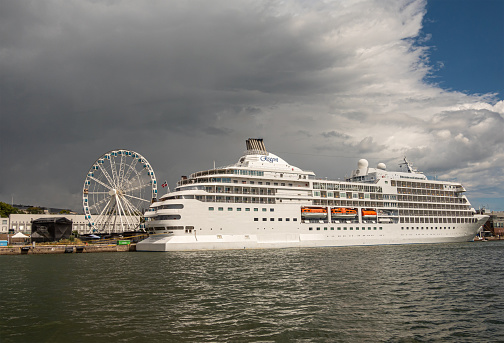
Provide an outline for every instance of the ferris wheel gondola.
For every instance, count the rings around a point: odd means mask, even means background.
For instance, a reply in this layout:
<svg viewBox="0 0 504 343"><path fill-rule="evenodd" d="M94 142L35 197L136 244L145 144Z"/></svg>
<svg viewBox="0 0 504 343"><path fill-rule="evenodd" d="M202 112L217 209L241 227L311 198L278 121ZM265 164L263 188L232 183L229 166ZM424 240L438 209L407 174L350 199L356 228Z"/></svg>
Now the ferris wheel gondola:
<svg viewBox="0 0 504 343"><path fill-rule="evenodd" d="M120 149L107 152L95 161L86 176L83 189L83 209L91 232L110 233L137 230L143 227L142 218L145 211L157 197L157 183L153 169L143 156L131 150Z"/></svg>

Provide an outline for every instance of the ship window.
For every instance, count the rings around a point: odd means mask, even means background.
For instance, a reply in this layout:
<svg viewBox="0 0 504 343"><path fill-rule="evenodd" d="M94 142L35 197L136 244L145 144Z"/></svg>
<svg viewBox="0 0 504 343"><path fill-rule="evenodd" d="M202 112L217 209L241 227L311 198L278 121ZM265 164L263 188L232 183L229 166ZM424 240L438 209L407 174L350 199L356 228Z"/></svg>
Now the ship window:
<svg viewBox="0 0 504 343"><path fill-rule="evenodd" d="M267 221L267 218L262 218L263 221Z"/></svg>
<svg viewBox="0 0 504 343"><path fill-rule="evenodd" d="M270 212L274 212L274 208L270 208Z"/></svg>
<svg viewBox="0 0 504 343"><path fill-rule="evenodd" d="M343 227L343 230L347 230L347 227Z"/></svg>
<svg viewBox="0 0 504 343"><path fill-rule="evenodd" d="M324 227L324 230L327 230L327 227Z"/></svg>
<svg viewBox="0 0 504 343"><path fill-rule="evenodd" d="M258 221L258 218L254 218L254 221Z"/></svg>
<svg viewBox="0 0 504 343"><path fill-rule="evenodd" d="M268 210L266 208L262 208L262 211L265 212Z"/></svg>
<svg viewBox="0 0 504 343"><path fill-rule="evenodd" d="M311 227L309 227L310 232L312 230L314 229Z"/></svg>
<svg viewBox="0 0 504 343"><path fill-rule="evenodd" d="M223 211L223 207L219 207L218 210L219 211Z"/></svg>
<svg viewBox="0 0 504 343"><path fill-rule="evenodd" d="M368 227L368 230L371 230L371 227Z"/></svg>
<svg viewBox="0 0 504 343"><path fill-rule="evenodd" d="M270 185L270 182L266 182L266 185Z"/></svg>
<svg viewBox="0 0 504 343"><path fill-rule="evenodd" d="M254 208L254 211L258 211L258 208Z"/></svg>
<svg viewBox="0 0 504 343"><path fill-rule="evenodd" d="M341 230L341 227L338 227L337 230Z"/></svg>
<svg viewBox="0 0 504 343"><path fill-rule="evenodd" d="M278 218L278 221L282 221L282 218Z"/></svg>
<svg viewBox="0 0 504 343"><path fill-rule="evenodd" d="M285 183L281 183L281 186L285 186Z"/></svg>
<svg viewBox="0 0 504 343"><path fill-rule="evenodd" d="M375 227L372 229L376 230L378 228Z"/></svg>
<svg viewBox="0 0 504 343"><path fill-rule="evenodd" d="M359 227L356 227L356 230L359 230Z"/></svg>
<svg viewBox="0 0 504 343"><path fill-rule="evenodd" d="M353 227L350 227L350 230L353 230Z"/></svg>
<svg viewBox="0 0 504 343"><path fill-rule="evenodd" d="M250 211L250 208L245 208L245 211Z"/></svg>
<svg viewBox="0 0 504 343"><path fill-rule="evenodd" d="M274 221L274 218L270 218L270 221Z"/></svg>
<svg viewBox="0 0 504 343"><path fill-rule="evenodd" d="M286 218L286 221L290 221L290 218Z"/></svg>
<svg viewBox="0 0 504 343"><path fill-rule="evenodd" d="M379 230L382 230L382 227L379 227Z"/></svg>
<svg viewBox="0 0 504 343"><path fill-rule="evenodd" d="M213 211L214 209L214 207L209 207L208 209L209 211Z"/></svg>
<svg viewBox="0 0 504 343"><path fill-rule="evenodd" d="M278 183L274 183L274 186L278 186Z"/></svg>
<svg viewBox="0 0 504 343"><path fill-rule="evenodd" d="M241 211L241 208L238 208L235 210L240 211Z"/></svg>
<svg viewBox="0 0 504 343"><path fill-rule="evenodd" d="M317 227L316 230L320 230L320 227Z"/></svg>
<svg viewBox="0 0 504 343"><path fill-rule="evenodd" d="M332 230L334 230L334 227L329 228Z"/></svg>
<svg viewBox="0 0 504 343"><path fill-rule="evenodd" d="M297 221L297 218L293 218L293 221Z"/></svg>
<svg viewBox="0 0 504 343"><path fill-rule="evenodd" d="M228 207L228 211L232 211L233 209L234 208Z"/></svg>

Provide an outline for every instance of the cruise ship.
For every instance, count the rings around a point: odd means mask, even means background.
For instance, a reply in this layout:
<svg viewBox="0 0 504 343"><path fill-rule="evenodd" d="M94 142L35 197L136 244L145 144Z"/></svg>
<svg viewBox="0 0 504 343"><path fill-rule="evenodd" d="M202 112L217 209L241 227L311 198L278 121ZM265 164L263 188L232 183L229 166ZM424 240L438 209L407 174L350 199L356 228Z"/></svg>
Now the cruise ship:
<svg viewBox="0 0 504 343"><path fill-rule="evenodd" d="M384 163L380 163L373 169L365 159L358 160L357 167L345 181L318 179L314 173L291 165L277 155L267 151L262 139L247 139L245 154L233 165L197 172L181 178L174 190L154 201L144 215L150 236L137 244L136 251L159 251L278 248L299 247L325 247L340 246L458 242L471 241L489 216L478 215L464 194L465 188L458 182L430 180L423 174L415 169L405 158L400 171L388 171Z"/></svg>

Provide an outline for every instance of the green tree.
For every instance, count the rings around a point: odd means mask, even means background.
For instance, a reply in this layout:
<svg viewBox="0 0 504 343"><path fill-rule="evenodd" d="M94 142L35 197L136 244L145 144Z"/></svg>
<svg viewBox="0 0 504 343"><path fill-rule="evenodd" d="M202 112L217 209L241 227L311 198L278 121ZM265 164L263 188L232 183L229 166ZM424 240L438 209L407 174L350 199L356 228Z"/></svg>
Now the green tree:
<svg viewBox="0 0 504 343"><path fill-rule="evenodd" d="M65 209L64 209L60 211L59 214L70 214L70 211Z"/></svg>
<svg viewBox="0 0 504 343"><path fill-rule="evenodd" d="M2 202L0 202L0 217L9 217L10 214L18 214L22 213L21 211L14 207L6 203Z"/></svg>
<svg viewBox="0 0 504 343"><path fill-rule="evenodd" d="M29 214L43 214L44 212L41 208L37 207L30 207L25 211Z"/></svg>

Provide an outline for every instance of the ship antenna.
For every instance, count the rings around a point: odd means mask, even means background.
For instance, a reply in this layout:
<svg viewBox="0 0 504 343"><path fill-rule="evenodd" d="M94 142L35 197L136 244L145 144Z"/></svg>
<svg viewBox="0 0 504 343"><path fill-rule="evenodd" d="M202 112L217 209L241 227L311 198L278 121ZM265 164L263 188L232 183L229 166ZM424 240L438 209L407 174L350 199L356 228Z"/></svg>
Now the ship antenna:
<svg viewBox="0 0 504 343"><path fill-rule="evenodd" d="M407 170L407 172L412 173L416 173L417 171L407 159L405 155L403 159L404 161L404 162L399 164L400 167L405 166Z"/></svg>

